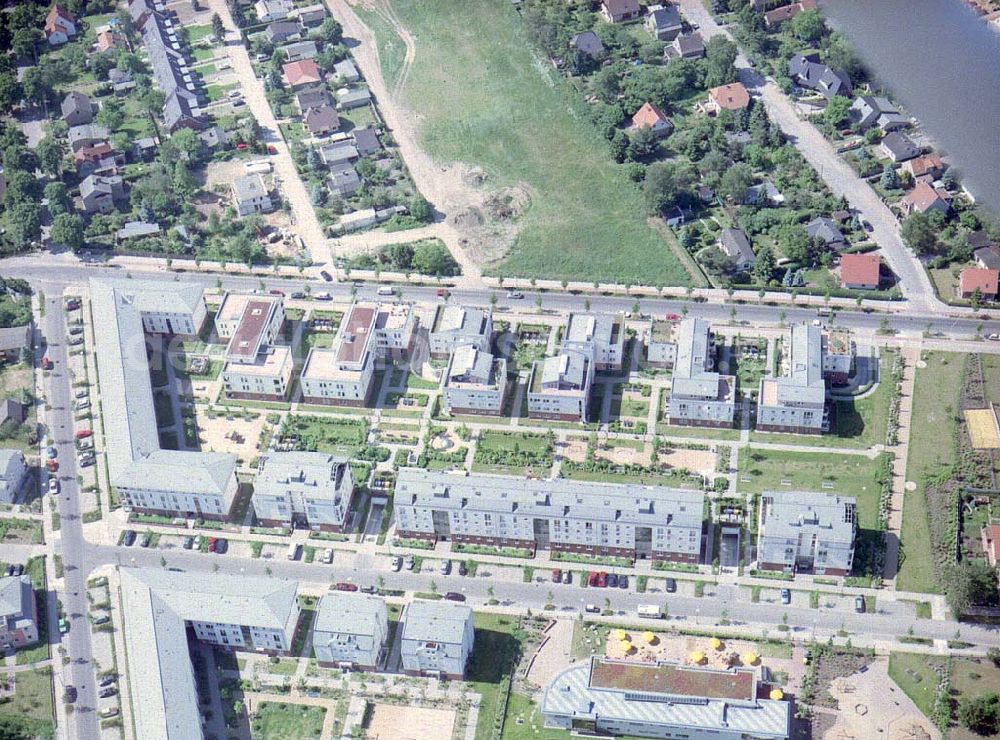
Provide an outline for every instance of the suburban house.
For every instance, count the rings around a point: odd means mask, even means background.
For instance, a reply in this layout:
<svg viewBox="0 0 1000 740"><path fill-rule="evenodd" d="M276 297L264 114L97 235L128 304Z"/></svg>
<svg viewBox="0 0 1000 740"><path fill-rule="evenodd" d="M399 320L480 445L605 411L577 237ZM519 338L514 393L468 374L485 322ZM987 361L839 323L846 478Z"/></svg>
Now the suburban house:
<svg viewBox="0 0 1000 740"><path fill-rule="evenodd" d="M321 105L321 106L308 109L303 117L303 123L311 135L317 137L321 137L326 136L338 130L340 126L340 119L336 109L332 106L328 105Z"/></svg>
<svg viewBox="0 0 1000 740"><path fill-rule="evenodd" d="M501 415L507 387L507 361L501 357L494 356L486 349L470 344L465 344L456 348L452 354L442 382L444 410L450 414L478 414Z"/></svg>
<svg viewBox="0 0 1000 740"><path fill-rule="evenodd" d="M338 107L343 110L348 110L369 105L371 102L371 96L370 89L366 86L360 86L348 89L341 89L337 91Z"/></svg>
<svg viewBox="0 0 1000 740"><path fill-rule="evenodd" d="M839 249L845 246L845 238L838 225L834 220L824 217L818 217L806 224L806 231L811 239L820 241L828 247L835 249Z"/></svg>
<svg viewBox="0 0 1000 740"><path fill-rule="evenodd" d="M728 428L732 426L735 416L736 380L734 376L721 374L715 371L716 345L708 322L702 319L685 319L680 325L677 336L677 355L673 370L668 408L668 423L677 425Z"/></svg>
<svg viewBox="0 0 1000 740"><path fill-rule="evenodd" d="M981 534L981 540L982 548L988 563L992 567L996 568L1000 558L1000 525L996 524L986 524L982 527Z"/></svg>
<svg viewBox="0 0 1000 740"><path fill-rule="evenodd" d="M345 58L334 65L334 76L338 78L344 83L353 83L361 81L361 77L353 61L349 58Z"/></svg>
<svg viewBox="0 0 1000 740"><path fill-rule="evenodd" d="M823 345L822 332L819 327L806 325L794 325L785 341L780 371L777 377L764 376L759 382L756 428L761 431L809 434L821 434L829 429L829 420L826 405L826 384L823 372Z"/></svg>
<svg viewBox="0 0 1000 740"><path fill-rule="evenodd" d="M481 350L489 350L493 329L492 315L489 311L477 308L446 304L437 306L429 335L429 347L431 356L437 359L445 359L460 346L471 345Z"/></svg>
<svg viewBox="0 0 1000 740"><path fill-rule="evenodd" d="M638 19L641 13L641 9L638 0L602 0L600 10L602 16L608 23L617 23Z"/></svg>
<svg viewBox="0 0 1000 740"><path fill-rule="evenodd" d="M468 606L450 603L413 600L404 610L401 637L401 653L403 672L411 676L430 676L458 680L464 678L466 667L472 652L474 640L474 619L472 609Z"/></svg>
<svg viewBox="0 0 1000 740"><path fill-rule="evenodd" d="M985 246L976 249L973 256L979 267L989 269L1000 270L1000 248L992 246Z"/></svg>
<svg viewBox="0 0 1000 740"><path fill-rule="evenodd" d="M746 192L743 200L744 204L759 204L762 202L769 206L776 207L782 205L785 201L785 197L770 179L763 182L749 187Z"/></svg>
<svg viewBox="0 0 1000 740"><path fill-rule="evenodd" d="M755 255L746 234L743 230L735 228L725 228L721 233L717 243L719 248L731 261L736 271L746 271L752 268L756 260Z"/></svg>
<svg viewBox="0 0 1000 740"><path fill-rule="evenodd" d="M668 369L673 367L677 356L676 330L678 326L676 322L662 319L652 319L645 342L647 364L654 366Z"/></svg>
<svg viewBox="0 0 1000 740"><path fill-rule="evenodd" d="M813 10L817 8L816 0L801 0L797 2L775 8L764 12L764 22L765 26L768 30L772 30L806 10Z"/></svg>
<svg viewBox="0 0 1000 740"><path fill-rule="evenodd" d="M856 502L854 498L818 492L794 491L765 491L761 497L758 522L757 567L762 570L781 571L788 573L803 572L825 575L847 576L852 570L856 529Z"/></svg>
<svg viewBox="0 0 1000 740"><path fill-rule="evenodd" d="M708 91L708 99L702 108L709 114L716 114L724 110L740 110L748 107L750 103L750 97L749 93L742 83L737 82L713 88Z"/></svg>
<svg viewBox="0 0 1000 740"><path fill-rule="evenodd" d="M120 95L124 94L136 87L136 83L132 76L131 71L115 67L108 71L108 83L115 94Z"/></svg>
<svg viewBox="0 0 1000 740"><path fill-rule="evenodd" d="M4 399L0 400L0 425L7 424L16 426L22 424L25 418L25 405L19 400L9 397ZM0 486L7 485L3 481Z"/></svg>
<svg viewBox="0 0 1000 740"><path fill-rule="evenodd" d="M899 202L899 208L904 216L914 213L924 213L934 210L947 214L950 210L950 194L942 188L936 187L926 181L922 180L917 182L914 188L901 198Z"/></svg>
<svg viewBox="0 0 1000 740"><path fill-rule="evenodd" d="M389 631L387 607L384 600L377 596L353 592L332 591L323 595L319 602L312 629L312 645L318 664L325 667L337 667L346 669L375 671L382 665Z"/></svg>
<svg viewBox="0 0 1000 740"><path fill-rule="evenodd" d="M299 110L300 114L305 114L309 109L326 106L333 106L334 102L328 90L322 86L315 86L302 89L295 93L296 104Z"/></svg>
<svg viewBox="0 0 1000 740"><path fill-rule="evenodd" d="M605 52L605 47L597 34L593 31L586 31L572 36L569 43L570 47L577 50L581 53L595 59L601 56Z"/></svg>
<svg viewBox="0 0 1000 740"><path fill-rule="evenodd" d="M327 181L327 185L332 194L342 197L349 197L355 194L360 188L362 183L360 177L354 167L350 162L343 162L330 166L330 173Z"/></svg>
<svg viewBox="0 0 1000 740"><path fill-rule="evenodd" d="M322 71L315 61L311 59L304 59L294 62L290 62L283 65L283 72L286 82L293 91L307 86L319 84L323 79Z"/></svg>
<svg viewBox="0 0 1000 740"><path fill-rule="evenodd" d="M67 133L67 138L71 151L75 152L85 147L89 147L107 141L110 135L110 131L105 127L94 123L72 126Z"/></svg>
<svg viewBox="0 0 1000 740"><path fill-rule="evenodd" d="M304 27L314 27L322 24L326 17L326 9L323 4L319 3L298 8L293 13Z"/></svg>
<svg viewBox="0 0 1000 740"><path fill-rule="evenodd" d="M595 483L558 478L548 480L484 474L403 468L399 471L394 502L398 536L436 542L440 540L462 543L579 554L690 563L700 562L704 492L630 483Z"/></svg>
<svg viewBox="0 0 1000 740"><path fill-rule="evenodd" d="M359 158L359 154L351 139L345 139L322 147L319 151L321 159L326 165L331 167L345 163L351 163L355 161Z"/></svg>
<svg viewBox="0 0 1000 740"><path fill-rule="evenodd" d="M959 296L965 299L971 298L978 293L984 300L996 300L998 293L998 277L1000 273L995 269L968 268L961 270L959 281Z"/></svg>
<svg viewBox="0 0 1000 740"><path fill-rule="evenodd" d="M789 60L788 67L789 75L795 83L802 87L816 90L829 100L839 95L850 97L852 90L850 78L843 72L835 70L819 62L818 53L797 54Z"/></svg>
<svg viewBox="0 0 1000 740"><path fill-rule="evenodd" d="M908 119L900 113L896 107L888 98L876 96L859 96L852 104L848 112L849 121L860 131L864 131L874 126L878 127L887 133L893 131L909 127L910 123Z"/></svg>
<svg viewBox="0 0 1000 740"><path fill-rule="evenodd" d="M280 47L289 62L294 62L307 59L313 59L318 53L318 48L315 41L311 40L300 41Z"/></svg>
<svg viewBox="0 0 1000 740"><path fill-rule="evenodd" d="M842 286L849 289L870 290L878 289L881 281L881 260L878 254L872 253L846 254L841 257L840 264L840 279Z"/></svg>
<svg viewBox="0 0 1000 740"><path fill-rule="evenodd" d="M257 0L254 6L258 22L265 23L281 20L288 17L292 10L293 4L288 0Z"/></svg>
<svg viewBox="0 0 1000 740"><path fill-rule="evenodd" d="M108 53L113 51L117 48L126 48L127 45L124 37L120 34L110 29L106 28L97 33L96 40L96 48L99 53Z"/></svg>
<svg viewBox="0 0 1000 740"><path fill-rule="evenodd" d="M247 400L283 402L287 396L292 380L293 359L290 347L276 344L285 316L282 299L272 296L227 293L218 314L224 317L216 322L220 336L229 338L225 354L221 377L226 397ZM230 312L239 314L235 328L229 335L220 328L231 323Z"/></svg>
<svg viewBox="0 0 1000 740"><path fill-rule="evenodd" d="M74 15L58 5L53 5L47 15L44 26L44 33L49 44L55 46L64 44L77 34L76 20Z"/></svg>
<svg viewBox="0 0 1000 740"><path fill-rule="evenodd" d="M66 95L61 104L62 120L70 127L92 123L97 108L88 96L74 91Z"/></svg>
<svg viewBox="0 0 1000 740"><path fill-rule="evenodd" d="M905 162L902 166L903 170L910 173L916 181L925 180L932 182L940 178L948 168L937 153L931 152L931 153L916 157Z"/></svg>
<svg viewBox="0 0 1000 740"><path fill-rule="evenodd" d="M274 207L270 197L270 193L264 182L263 177L259 174L249 174L236 177L233 181L231 191L234 205L239 217L245 216L257 213L264 213L272 211Z"/></svg>
<svg viewBox="0 0 1000 740"><path fill-rule="evenodd" d="M265 36L270 43L275 44L282 44L300 39L303 28L297 21L291 20L280 20L270 23L265 31Z"/></svg>
<svg viewBox="0 0 1000 740"><path fill-rule="evenodd" d="M406 358L411 352L417 331L418 318L409 305L398 304L355 303L344 317L330 349L313 347L307 356L300 379L304 402L328 405L363 406L367 403L372 387L376 365L381 361Z"/></svg>
<svg viewBox="0 0 1000 740"><path fill-rule="evenodd" d="M589 661L580 661L556 674L544 691L539 708L546 727L558 728L561 733L578 733L582 736L616 736L734 740L786 740L792 736L792 704L788 701L763 698L770 695L756 668L736 667L725 670L660 661L655 663L614 660L593 655Z"/></svg>
<svg viewBox="0 0 1000 740"><path fill-rule="evenodd" d="M348 528L354 490L353 477L348 459L321 452L268 452L260 457L254 480L252 502L257 521L264 527L303 527L314 531L341 532Z"/></svg>
<svg viewBox="0 0 1000 740"><path fill-rule="evenodd" d="M678 35L664 51L665 58L670 59L698 59L704 57L706 53L704 41L700 33L694 32L695 33L683 34Z"/></svg>
<svg viewBox="0 0 1000 740"><path fill-rule="evenodd" d="M120 243L128 241L132 239L155 235L161 233L161 227L156 222L136 221L125 222L122 228L115 232L115 238Z"/></svg>
<svg viewBox="0 0 1000 740"><path fill-rule="evenodd" d="M673 125L663 112L655 105L647 101L632 117L631 130L647 129L658 138L663 138L669 135L673 129Z"/></svg>
<svg viewBox="0 0 1000 740"><path fill-rule="evenodd" d="M120 176L103 176L91 174L80 183L80 201L83 211L88 214L99 213L108 213L115 210L116 204L125 199L125 192L123 180Z"/></svg>
<svg viewBox="0 0 1000 740"><path fill-rule="evenodd" d="M880 151L882 155L894 162L902 162L920 156L921 150L907 135L896 131L887 134L882 140L879 146Z"/></svg>
<svg viewBox="0 0 1000 740"><path fill-rule="evenodd" d="M10 504L14 502L21 489L28 472L23 452L16 449L2 448L0 452L0 502ZM18 419L18 424L22 420Z"/></svg>
<svg viewBox="0 0 1000 740"><path fill-rule="evenodd" d="M587 353L563 349L558 355L535 361L533 366L527 392L529 417L536 418L586 422L589 399L594 376L594 366L592 358Z"/></svg>
<svg viewBox="0 0 1000 740"><path fill-rule="evenodd" d="M30 575L0 577L0 623L0 648L5 651L20 648L36 643L39 638L37 605Z"/></svg>
<svg viewBox="0 0 1000 740"><path fill-rule="evenodd" d="M28 324L0 329L0 360L7 362L17 362L23 353L32 347L32 323Z"/></svg>
<svg viewBox="0 0 1000 740"><path fill-rule="evenodd" d="M682 27L681 17L677 6L670 4L664 5L650 5L644 23L646 28L656 40L668 42L672 41L680 34Z"/></svg>
<svg viewBox="0 0 1000 740"><path fill-rule="evenodd" d="M353 129L351 133L354 143L354 145L360 156L365 156L382 151L382 145L378 137L377 131L371 125L366 127Z"/></svg>

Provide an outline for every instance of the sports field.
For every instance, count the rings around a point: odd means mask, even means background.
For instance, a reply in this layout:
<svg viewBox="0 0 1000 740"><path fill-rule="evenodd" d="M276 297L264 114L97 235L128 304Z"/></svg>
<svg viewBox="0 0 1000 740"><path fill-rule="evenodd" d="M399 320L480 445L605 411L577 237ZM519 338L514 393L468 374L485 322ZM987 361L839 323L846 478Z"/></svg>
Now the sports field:
<svg viewBox="0 0 1000 740"><path fill-rule="evenodd" d="M485 170L490 188L519 186L529 192L530 204L518 221L519 233L513 248L499 264L487 266L488 271L528 277L613 281L652 285L686 285L691 280L662 237L649 227L640 193L612 160L607 144L589 122L585 102L546 61L534 55L513 5L503 0L394 0L391 8L416 41L416 55L401 92L404 104L420 119L422 146L440 164L462 162ZM378 43L386 77L391 81L399 69L399 39L387 24L372 21L369 25ZM360 14L367 22L372 14Z"/></svg>

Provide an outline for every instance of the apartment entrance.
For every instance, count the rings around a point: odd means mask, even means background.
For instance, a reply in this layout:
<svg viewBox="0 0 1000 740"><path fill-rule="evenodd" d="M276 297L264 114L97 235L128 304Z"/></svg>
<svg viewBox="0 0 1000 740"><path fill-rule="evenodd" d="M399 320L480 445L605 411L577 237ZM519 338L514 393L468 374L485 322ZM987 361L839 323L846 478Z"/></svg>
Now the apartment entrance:
<svg viewBox="0 0 1000 740"><path fill-rule="evenodd" d="M550 539L549 520L540 518L533 519L533 536L537 549L549 549L550 545Z"/></svg>
<svg viewBox="0 0 1000 740"><path fill-rule="evenodd" d="M635 532L635 557L638 559L650 559L652 552L652 527L636 527Z"/></svg>

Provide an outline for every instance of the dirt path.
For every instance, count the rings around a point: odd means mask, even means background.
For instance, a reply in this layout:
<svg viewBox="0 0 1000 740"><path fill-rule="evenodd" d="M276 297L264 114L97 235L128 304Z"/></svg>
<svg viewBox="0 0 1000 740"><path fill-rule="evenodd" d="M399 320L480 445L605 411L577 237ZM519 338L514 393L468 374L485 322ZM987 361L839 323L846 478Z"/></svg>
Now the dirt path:
<svg viewBox="0 0 1000 740"><path fill-rule="evenodd" d="M414 37L399 19L391 3L386 0L375 0L374 10L389 22L395 32L401 39L405 47L404 59L397 78L393 85L392 94L398 98L405 86L416 52L416 45Z"/></svg>
<svg viewBox="0 0 1000 740"><path fill-rule="evenodd" d="M269 158L274 167L276 185L280 183L280 191L289 204L295 232L300 235L314 262L328 262L331 256L330 244L318 220L307 190L296 169L287 144L283 138L264 91L262 81L255 76L247 50L240 40L228 6L225 0L205 0L209 10L220 15L227 30L225 46L234 74L238 79L248 107L260 125L264 142L275 147L277 153Z"/></svg>
<svg viewBox="0 0 1000 740"><path fill-rule="evenodd" d="M345 37L356 42L351 48L351 52L378 104L383 117L399 146L403 158L418 189L443 216L434 226L434 235L442 239L461 266L463 274L460 282L464 288L481 287L481 268L466 251L470 239L444 217L479 206L485 195L465 185L462 175L463 166L439 166L420 148L417 116L403 107L398 95L389 90L382 73L377 47L373 35L353 11L352 4L346 0L324 0L332 15L342 24ZM391 24L406 46L406 55L395 88L398 93L406 79L416 53L415 40L403 26L384 0L365 0L365 7L379 13ZM394 233L392 241L410 241L413 231ZM351 243L347 237L337 241L336 252L348 251L342 248ZM375 234L368 234L367 239L378 238Z"/></svg>

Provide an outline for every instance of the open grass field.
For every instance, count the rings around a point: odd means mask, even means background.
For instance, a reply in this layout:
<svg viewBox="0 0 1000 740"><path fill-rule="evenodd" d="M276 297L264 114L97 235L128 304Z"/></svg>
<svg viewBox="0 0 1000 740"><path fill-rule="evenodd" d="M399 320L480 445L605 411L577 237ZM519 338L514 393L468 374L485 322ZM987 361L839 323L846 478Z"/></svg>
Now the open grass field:
<svg viewBox="0 0 1000 740"><path fill-rule="evenodd" d="M260 706L253 720L253 737L258 738L316 738L320 737L326 709L318 706L305 706L288 703L264 702Z"/></svg>
<svg viewBox="0 0 1000 740"><path fill-rule="evenodd" d="M587 119L586 105L549 64L534 55L520 19L510 3L487 0L399 0L392 4L396 14L417 39L416 56L402 92L405 104L422 119L422 141L430 155L443 164L458 161L483 168L489 176L488 188L521 185L530 195L531 203L520 219L517 243L493 271L528 276L686 286L690 279L664 239L648 226L641 195L611 158L608 146ZM384 23L373 23L372 28L386 63L386 75L390 80L400 64L400 42Z"/></svg>
<svg viewBox="0 0 1000 740"><path fill-rule="evenodd" d="M915 490L905 492L901 538L902 557L897 580L897 589L918 592L938 592L934 577L927 504L924 486L925 479L953 461L957 453L954 441L955 416L958 406L965 355L952 353L928 353L925 357L926 367L917 369L912 412L913 423L910 434L906 479L917 484ZM988 371L984 364L984 377Z"/></svg>
<svg viewBox="0 0 1000 740"><path fill-rule="evenodd" d="M51 668L45 668L24 671L14 674L14 694L10 701L5 702L0 708L0 717L8 719L18 727L25 727L25 737L50 738L54 736Z"/></svg>

